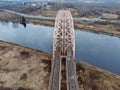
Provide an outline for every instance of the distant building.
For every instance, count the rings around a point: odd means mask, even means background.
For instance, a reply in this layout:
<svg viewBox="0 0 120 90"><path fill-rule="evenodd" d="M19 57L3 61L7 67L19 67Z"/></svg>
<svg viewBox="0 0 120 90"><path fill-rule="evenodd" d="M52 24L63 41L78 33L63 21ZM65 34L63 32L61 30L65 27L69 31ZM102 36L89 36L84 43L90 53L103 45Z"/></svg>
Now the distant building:
<svg viewBox="0 0 120 90"><path fill-rule="evenodd" d="M34 7L42 7L44 5L42 3L38 2L25 2L24 5Z"/></svg>

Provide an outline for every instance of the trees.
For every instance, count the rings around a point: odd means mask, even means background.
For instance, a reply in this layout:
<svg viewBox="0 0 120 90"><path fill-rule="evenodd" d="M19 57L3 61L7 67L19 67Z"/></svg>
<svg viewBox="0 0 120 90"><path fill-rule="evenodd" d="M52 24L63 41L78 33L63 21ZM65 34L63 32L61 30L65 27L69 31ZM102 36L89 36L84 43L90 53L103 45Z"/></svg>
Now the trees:
<svg viewBox="0 0 120 90"><path fill-rule="evenodd" d="M21 23L26 23L26 21L25 17L22 16Z"/></svg>

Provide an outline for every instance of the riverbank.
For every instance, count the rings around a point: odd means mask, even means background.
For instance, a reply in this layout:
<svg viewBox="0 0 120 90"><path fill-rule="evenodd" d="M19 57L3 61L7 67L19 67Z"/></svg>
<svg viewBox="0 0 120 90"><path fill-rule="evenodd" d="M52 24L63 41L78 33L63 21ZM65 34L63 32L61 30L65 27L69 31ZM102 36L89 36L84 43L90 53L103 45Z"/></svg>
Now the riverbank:
<svg viewBox="0 0 120 90"><path fill-rule="evenodd" d="M0 90L33 90L47 90L49 79L50 69L49 71L50 65L50 61L51 55L49 55L49 54L39 50L34 50L30 48L24 47L17 44L10 43L2 41L0 41Z"/></svg>
<svg viewBox="0 0 120 90"><path fill-rule="evenodd" d="M80 21L74 21L75 30L76 29L80 29L93 32L97 33L108 34L106 35L118 36L119 38L120 34L120 25L118 24L113 24L105 22L106 23L101 23L95 22L97 23L93 22L95 23L92 22ZM18 22L18 23L22 22L21 19L22 21L22 16L17 15L2 11L0 11L0 19L1 21L5 21ZM47 20L43 19L31 18L26 18L28 17L25 18L26 22L27 23L40 24L50 26L54 26L55 22L55 20Z"/></svg>
<svg viewBox="0 0 120 90"><path fill-rule="evenodd" d="M75 25L75 29L80 29L92 32L104 34L113 36L117 36L120 37L120 25L110 24L111 23L107 24L108 23L103 24L105 23L101 24L96 23L84 22L76 22L74 23Z"/></svg>
<svg viewBox="0 0 120 90"><path fill-rule="evenodd" d="M42 51L29 48L17 44L1 41L0 42L0 82L0 89L2 90L6 89L23 90L47 90L49 84L51 61L51 55L47 53ZM80 90L85 90L85 88L92 90L119 90L120 88L120 76L113 74L109 72L88 64L80 62L76 62L76 68Z"/></svg>

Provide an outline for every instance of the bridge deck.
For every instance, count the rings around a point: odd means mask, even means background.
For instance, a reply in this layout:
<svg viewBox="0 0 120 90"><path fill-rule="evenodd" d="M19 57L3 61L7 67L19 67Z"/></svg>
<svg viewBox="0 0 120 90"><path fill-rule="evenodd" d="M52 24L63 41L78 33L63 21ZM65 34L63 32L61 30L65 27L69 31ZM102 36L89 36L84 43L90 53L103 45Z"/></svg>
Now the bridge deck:
<svg viewBox="0 0 120 90"><path fill-rule="evenodd" d="M78 84L77 79L76 70L75 66L74 59L72 56L72 50L69 46L67 49L67 54L66 63L67 77L67 90L78 90Z"/></svg>
<svg viewBox="0 0 120 90"><path fill-rule="evenodd" d="M52 71L50 81L49 85L50 83L49 90L60 90L60 87L61 83L60 85L61 73L61 63L60 52L60 48L58 47L55 55L53 64L52 65L52 69L51 73Z"/></svg>

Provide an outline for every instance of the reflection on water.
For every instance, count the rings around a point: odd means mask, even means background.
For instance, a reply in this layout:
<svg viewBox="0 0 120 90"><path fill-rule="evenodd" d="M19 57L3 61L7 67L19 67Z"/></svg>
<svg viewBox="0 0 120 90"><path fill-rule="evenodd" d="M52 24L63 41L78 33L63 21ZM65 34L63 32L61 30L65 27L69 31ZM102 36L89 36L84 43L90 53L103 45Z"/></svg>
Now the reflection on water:
<svg viewBox="0 0 120 90"><path fill-rule="evenodd" d="M13 23L13 28L18 28L18 23Z"/></svg>
<svg viewBox="0 0 120 90"><path fill-rule="evenodd" d="M0 22L0 39L3 40L13 42L19 43L19 44L27 46L33 48L46 51L51 53L52 51L52 42L53 32L53 28L51 27L40 26L29 24L28 23L25 29L24 26L22 24L14 23L9 22L9 23L4 22Z"/></svg>
<svg viewBox="0 0 120 90"><path fill-rule="evenodd" d="M24 23L19 23L22 24L26 29L26 25L28 24Z"/></svg>
<svg viewBox="0 0 120 90"><path fill-rule="evenodd" d="M96 34L88 32L77 30L75 31L76 47L76 58L79 60L83 60L81 61L87 62L93 65L95 65L113 72L119 74L120 74L120 69L119 71L120 65L120 39L116 37L112 37L107 35ZM52 53L52 46L53 32L54 28L52 27L42 26L30 24L27 24L26 28L21 24L13 23L9 22L9 23L4 22L0 22L0 40L2 40L19 43L19 44L27 46L33 48L49 52L50 53Z"/></svg>
<svg viewBox="0 0 120 90"><path fill-rule="evenodd" d="M87 62L93 65L99 66L100 67L111 71L115 73L120 74L120 69L119 71L120 65L120 39L118 37L114 37L106 35L96 34L88 32L81 31L77 30L79 31L76 31L76 55L77 59L79 59L83 61Z"/></svg>
<svg viewBox="0 0 120 90"><path fill-rule="evenodd" d="M19 28L19 24L23 25L25 27L28 25L25 23L19 23L13 22L1 21L0 24L6 26L9 26L7 25L11 23L14 29L15 28Z"/></svg>

